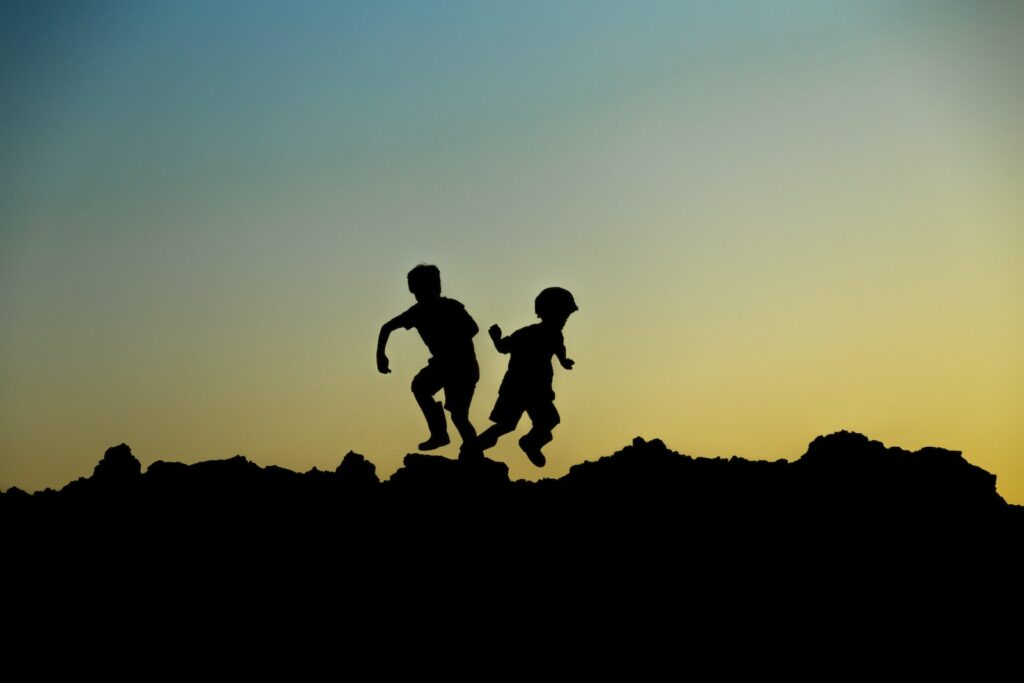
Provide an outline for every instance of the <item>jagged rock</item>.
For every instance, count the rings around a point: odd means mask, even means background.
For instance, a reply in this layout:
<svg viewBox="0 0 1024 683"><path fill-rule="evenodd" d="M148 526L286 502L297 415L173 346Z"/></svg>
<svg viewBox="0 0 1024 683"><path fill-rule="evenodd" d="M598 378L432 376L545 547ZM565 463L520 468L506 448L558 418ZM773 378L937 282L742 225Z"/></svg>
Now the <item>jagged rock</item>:
<svg viewBox="0 0 1024 683"><path fill-rule="evenodd" d="M683 530L706 539L729 535L742 545L762 536L838 538L836 529L857 529L869 535L938 534L954 528L967 535L987 528L1018 529L1024 515L997 496L994 476L968 463L959 452L927 447L915 453L889 447L854 432L840 432L814 439L799 461L749 461L742 458L695 458L672 451L660 440L639 438L612 455L574 465L563 478L510 482L506 464L487 459L464 461L433 455L409 454L391 478L381 483L373 463L357 453L348 453L333 473L316 470L301 474L276 466L261 467L241 456L189 465L157 460L140 476L140 465L125 444L109 449L90 479L79 479L60 490L28 495L12 490L0 496L1 510L64 510L74 520L76 512L104 506L108 513L141 523L155 517L168 529L186 520L192 530L222 528L229 520L235 534L246 528L251 538L259 536L256 524L271 524L283 535L299 523L311 534L341 526L350 534L371 537L387 521L391 530L410 523L417 534L469 534L481 538L531 529L529 537L553 544L569 533L597 541L612 528L620 542L628 538L658 539ZM345 515L343 524L331 516Z"/></svg>
<svg viewBox="0 0 1024 683"><path fill-rule="evenodd" d="M99 483L112 484L128 484L137 479L141 474L141 464L131 451L129 446L123 443L107 450L104 456L94 469L92 480Z"/></svg>
<svg viewBox="0 0 1024 683"><path fill-rule="evenodd" d="M23 500L28 499L31 495L22 489L18 487L11 487L3 494L8 496L13 500Z"/></svg>
<svg viewBox="0 0 1024 683"><path fill-rule="evenodd" d="M843 431L814 439L806 452L793 466L794 474L813 503L827 509L869 514L876 518L937 515L948 522L1002 514L1008 507L996 490L996 477L963 459L961 452L929 447L912 452L882 444L857 433Z"/></svg>
<svg viewBox="0 0 1024 683"><path fill-rule="evenodd" d="M352 486L370 487L380 483L376 470L376 466L360 454L349 451L335 470L336 474L345 482Z"/></svg>
<svg viewBox="0 0 1024 683"><path fill-rule="evenodd" d="M474 484L488 486L495 484L509 484L508 468L506 464L485 458L467 461L454 460L441 456L412 453L406 455L403 461L403 466L394 473L387 483L391 488L420 488L435 485L447 486L451 484L465 486Z"/></svg>
<svg viewBox="0 0 1024 683"><path fill-rule="evenodd" d="M193 610L222 609L224 596L233 594L263 620L268 608L305 604L304 621L321 623L325 616L358 624L359 605L372 614L451 614L462 608L504 615L515 609L565 612L565 596L575 594L596 616L629 605L632 623L646 618L652 608L685 620L696 614L737 615L764 608L766 615L793 615L808 607L832 610L840 620L868 600L868 614L897 603L903 609L915 591L922 605L933 605L938 591L964 605L997 605L1020 584L1024 508L1009 506L994 492L994 478L951 451L924 449L915 453L889 448L856 434L842 433L816 439L799 462L690 457L673 451L659 440L638 438L615 454L577 465L559 479L511 482L506 464L489 460L463 462L433 455L410 454L390 479L380 483L374 465L358 454L347 454L335 472L296 473L276 466L262 468L242 457L191 464L155 461L140 478L124 456L105 457L99 474L47 493L0 493L0 512L5 568L16 567L26 585L57 568L60 580L38 581L37 595L67 583L70 568L99 577L83 587L87 593L136 601L142 596L168 595L166 610L176 610L181 599ZM96 485L117 471L129 483L119 487ZM134 577L137 588L124 589L123 577Z"/></svg>

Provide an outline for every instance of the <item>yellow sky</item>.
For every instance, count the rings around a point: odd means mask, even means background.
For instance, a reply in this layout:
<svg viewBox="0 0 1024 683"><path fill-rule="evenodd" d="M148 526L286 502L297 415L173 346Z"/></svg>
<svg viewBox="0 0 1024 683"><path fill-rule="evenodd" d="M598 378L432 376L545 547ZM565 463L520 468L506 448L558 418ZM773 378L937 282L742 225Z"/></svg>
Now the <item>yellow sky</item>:
<svg viewBox="0 0 1024 683"><path fill-rule="evenodd" d="M909 450L931 445L953 449L997 476L1001 495L1024 505L1024 307L1024 193L1022 10L993 2L961 8L870 3L843 11L810 4L774 11L744 5L553 7L524 3L516 8L305 9L276 17L272 4L237 23L230 11L145 7L101 16L14 16L2 63L22 65L10 82L20 95L5 113L0 221L0 487L52 488L89 474L106 447L127 441L145 465L158 459L193 461L242 454L263 465L334 468L348 449L363 452L386 477L427 433L408 384L427 356L414 332L392 335L392 376L377 375L372 352L380 324L412 304L404 274L419 261L440 266L446 294L465 303L482 328L497 322L508 332L533 322L532 297L551 284L572 289L581 308L564 329L574 371L555 371L560 424L544 470L532 468L509 435L493 452L518 477L559 476L574 463L612 453L640 434L695 456L797 457L816 435L846 428ZM484 428L506 361L481 337L476 345L483 373L471 415Z"/></svg>

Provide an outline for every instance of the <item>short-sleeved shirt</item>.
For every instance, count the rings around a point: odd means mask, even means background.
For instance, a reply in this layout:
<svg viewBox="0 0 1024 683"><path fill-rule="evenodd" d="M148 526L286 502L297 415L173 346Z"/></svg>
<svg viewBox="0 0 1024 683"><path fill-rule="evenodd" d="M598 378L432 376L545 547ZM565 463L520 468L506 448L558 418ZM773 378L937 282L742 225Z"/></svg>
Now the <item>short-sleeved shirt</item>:
<svg viewBox="0 0 1024 683"><path fill-rule="evenodd" d="M478 326L460 302L446 297L440 297L430 301L418 302L397 317L396 322L405 329L416 329L432 355L431 364L439 365L444 369L461 370L478 368L473 338L478 333Z"/></svg>
<svg viewBox="0 0 1024 683"><path fill-rule="evenodd" d="M509 366L499 392L504 393L512 392L553 398L552 385L553 376L552 357L557 353L564 353L564 338L561 330L538 323L518 330L508 337L506 344L510 354Z"/></svg>

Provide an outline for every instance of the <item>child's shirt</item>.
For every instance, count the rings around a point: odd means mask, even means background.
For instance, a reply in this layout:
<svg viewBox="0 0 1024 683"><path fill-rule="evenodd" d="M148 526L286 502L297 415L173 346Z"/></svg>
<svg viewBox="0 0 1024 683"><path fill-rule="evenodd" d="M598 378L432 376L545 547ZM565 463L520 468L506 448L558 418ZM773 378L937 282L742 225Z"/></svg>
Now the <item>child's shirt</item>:
<svg viewBox="0 0 1024 683"><path fill-rule="evenodd" d="M559 352L564 355L564 338L561 330L538 323L517 330L508 337L505 343L510 355L508 368L499 393L506 393L510 391L535 391L550 394L553 378L552 357Z"/></svg>
<svg viewBox="0 0 1024 683"><path fill-rule="evenodd" d="M418 302L397 317L396 322L405 329L416 329L432 355L431 363L439 363L446 367L457 367L477 364L473 339L479 328L462 303L444 296L430 301Z"/></svg>

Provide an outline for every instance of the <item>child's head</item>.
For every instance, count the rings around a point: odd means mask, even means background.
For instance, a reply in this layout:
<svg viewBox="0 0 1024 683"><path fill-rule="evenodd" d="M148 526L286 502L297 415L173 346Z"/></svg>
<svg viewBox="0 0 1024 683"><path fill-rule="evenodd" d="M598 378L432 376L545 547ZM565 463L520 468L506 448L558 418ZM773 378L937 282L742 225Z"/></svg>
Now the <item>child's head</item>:
<svg viewBox="0 0 1024 683"><path fill-rule="evenodd" d="M542 321L562 326L573 312L577 311L578 307L572 295L568 290L558 287L551 287L543 290L537 297L535 301L535 312Z"/></svg>
<svg viewBox="0 0 1024 683"><path fill-rule="evenodd" d="M420 264L411 270L407 276L409 291L415 295L417 301L429 300L440 296L441 290L440 273L438 268L434 265Z"/></svg>

